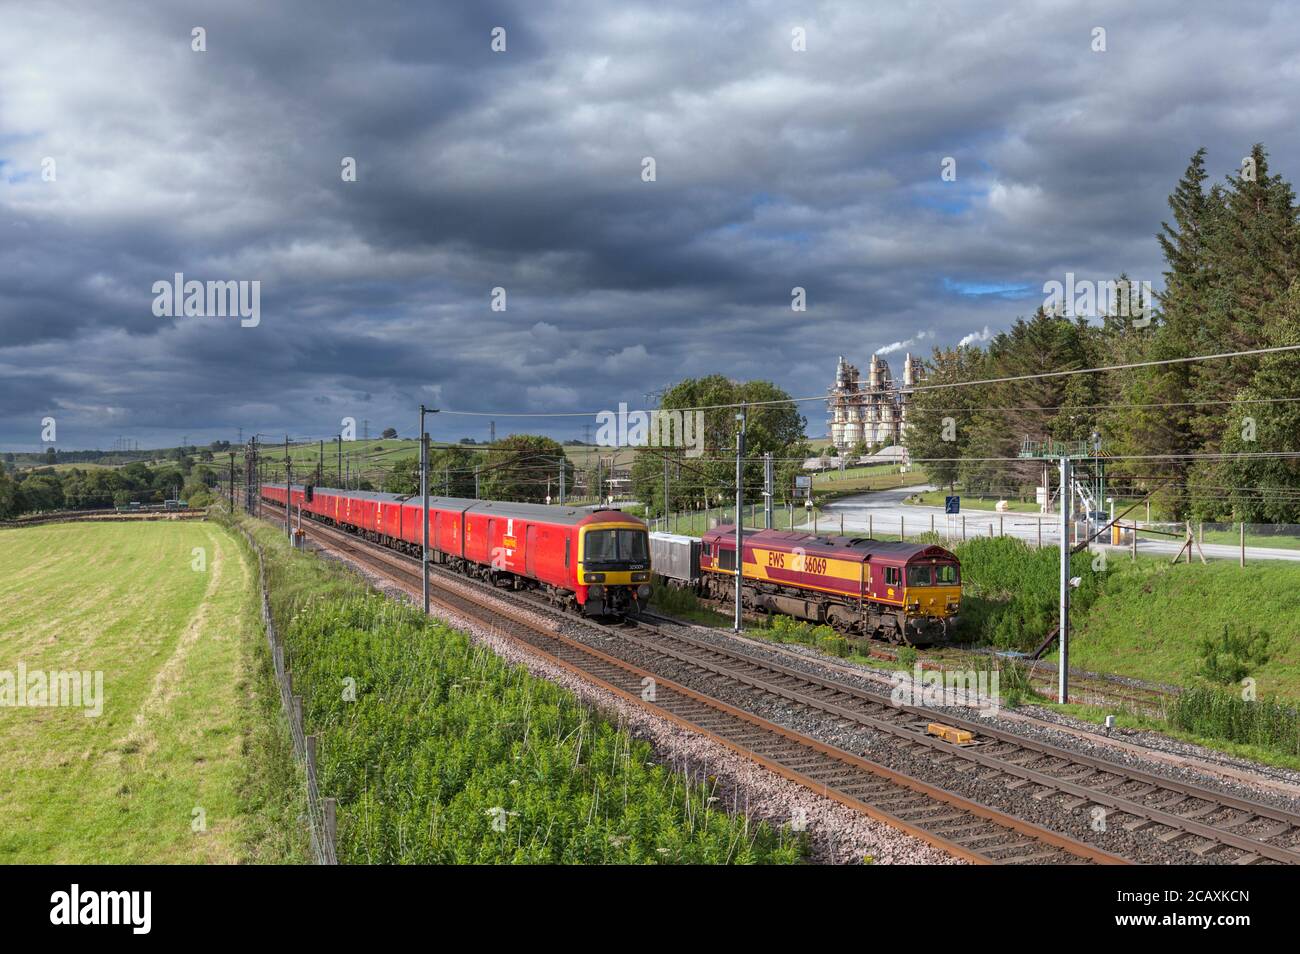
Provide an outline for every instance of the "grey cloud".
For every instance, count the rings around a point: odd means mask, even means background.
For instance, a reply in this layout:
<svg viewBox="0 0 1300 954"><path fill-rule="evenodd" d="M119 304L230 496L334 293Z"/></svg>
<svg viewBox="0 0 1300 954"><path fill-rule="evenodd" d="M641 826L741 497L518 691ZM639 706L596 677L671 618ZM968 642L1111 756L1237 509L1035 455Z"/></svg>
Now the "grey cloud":
<svg viewBox="0 0 1300 954"><path fill-rule="evenodd" d="M104 5L40 1L9 9L0 43L0 447L32 447L33 421L57 408L62 446L107 446L122 432L146 442L233 437L236 430L328 435L350 409L408 434L413 405L433 394L449 410L567 411L618 406L685 374L764 375L800 396L823 392L840 352L859 362L892 342L951 345L987 324L995 332L1036 305L1043 281L1064 276L1161 278L1155 233L1190 153L1206 144L1215 177L1232 170L1253 141L1266 142L1275 168L1296 179L1292 92L1297 33L1281 5L1192 3L964 6L740 3L706 9L692 3L343 3ZM179 271L189 278L262 280L262 323L254 330L216 319L155 319L150 285ZM483 435L485 422L446 415L433 423L439 436ZM959 294L961 283L1027 286L1023 300ZM499 421L498 431L545 427L562 437L580 433L580 421ZM489 51L489 29L507 28L509 52ZM208 53L189 51L192 26L208 29ZM41 157L58 159L58 183L40 182ZM341 157L358 159L359 182L340 181ZM790 288L807 288L809 312L790 311ZM958 182L939 181L942 157L958 159ZM808 52L790 50L791 27L807 27ZM1090 30L1108 29L1107 53L1090 52ZM509 310L491 312L489 293L507 287ZM657 159L658 182L640 181L644 155ZM815 431L823 409L804 406Z"/></svg>

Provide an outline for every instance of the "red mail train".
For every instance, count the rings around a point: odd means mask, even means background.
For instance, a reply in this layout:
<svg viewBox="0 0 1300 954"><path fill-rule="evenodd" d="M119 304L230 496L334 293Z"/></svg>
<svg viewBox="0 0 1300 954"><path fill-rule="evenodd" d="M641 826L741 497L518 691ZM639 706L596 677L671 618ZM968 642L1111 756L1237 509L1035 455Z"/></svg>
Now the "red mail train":
<svg viewBox="0 0 1300 954"><path fill-rule="evenodd" d="M614 508L590 510L522 503L430 496L428 537L431 561L478 578L519 589L541 589L551 602L592 616L636 614L647 605L651 594L651 569L647 527L643 521ZM297 485L269 484L262 486L262 498L284 507L286 500L307 515L388 547L419 555L424 537L420 497Z"/></svg>

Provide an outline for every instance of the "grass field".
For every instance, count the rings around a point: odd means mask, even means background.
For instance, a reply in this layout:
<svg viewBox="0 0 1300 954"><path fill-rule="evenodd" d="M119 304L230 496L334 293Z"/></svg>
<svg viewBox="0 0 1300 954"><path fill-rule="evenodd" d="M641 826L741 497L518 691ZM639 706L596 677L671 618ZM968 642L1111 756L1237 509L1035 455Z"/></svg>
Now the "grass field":
<svg viewBox="0 0 1300 954"><path fill-rule="evenodd" d="M209 523L170 522L134 524L65 524L0 531L0 671L102 671L102 713L88 718L84 707L0 706L0 861L24 863L221 863L304 860L303 843L296 820L294 769L264 664L268 659L256 614L254 570L228 531Z"/></svg>
<svg viewBox="0 0 1300 954"><path fill-rule="evenodd" d="M1163 560L1139 560L1135 566L1118 560L1117 569L1077 629L1070 648L1071 664L1084 668L1179 684L1189 681L1199 666L1197 642L1200 637L1221 632L1225 625L1267 631L1272 637L1269 661L1252 672L1262 696L1275 696L1295 702L1300 700L1300 567L1285 563L1255 563L1244 569L1229 561L1173 566Z"/></svg>
<svg viewBox="0 0 1300 954"><path fill-rule="evenodd" d="M923 470L914 469L906 473L899 473L899 468L892 465L874 465L869 467L854 468L841 475L837 471L814 476L814 494L820 500L828 500L868 491L927 484L928 478Z"/></svg>

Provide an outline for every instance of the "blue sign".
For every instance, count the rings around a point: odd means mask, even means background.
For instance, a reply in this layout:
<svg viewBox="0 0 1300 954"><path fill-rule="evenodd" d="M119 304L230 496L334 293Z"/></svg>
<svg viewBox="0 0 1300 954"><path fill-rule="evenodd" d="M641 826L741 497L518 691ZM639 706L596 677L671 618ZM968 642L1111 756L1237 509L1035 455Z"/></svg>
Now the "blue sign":
<svg viewBox="0 0 1300 954"><path fill-rule="evenodd" d="M953 495L945 497L945 514L960 514L960 497Z"/></svg>

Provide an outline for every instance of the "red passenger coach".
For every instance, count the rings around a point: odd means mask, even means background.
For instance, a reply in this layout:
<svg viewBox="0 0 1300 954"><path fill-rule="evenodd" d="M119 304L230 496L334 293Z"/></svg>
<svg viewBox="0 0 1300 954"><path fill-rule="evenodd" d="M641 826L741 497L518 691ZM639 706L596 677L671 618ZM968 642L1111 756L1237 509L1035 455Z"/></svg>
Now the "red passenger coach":
<svg viewBox="0 0 1300 954"><path fill-rule="evenodd" d="M583 509L448 497L429 497L428 536L431 561L498 585L542 590L552 602L593 615L634 613L645 606L650 596L650 562L647 529L642 520L614 509ZM424 533L421 499L393 494L323 488L308 488L295 484L288 492L292 505L311 517L392 548L419 555ZM262 489L262 498L283 505L286 499L285 485L266 484Z"/></svg>

